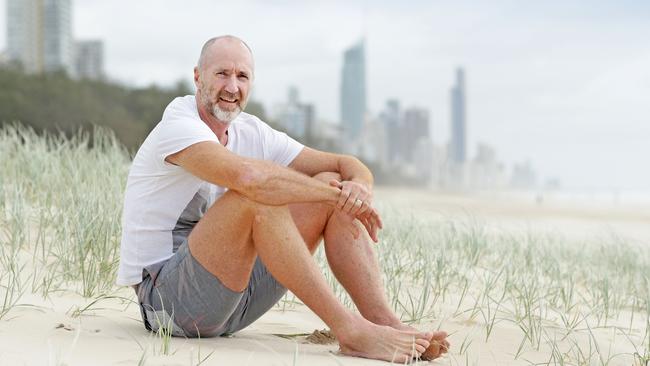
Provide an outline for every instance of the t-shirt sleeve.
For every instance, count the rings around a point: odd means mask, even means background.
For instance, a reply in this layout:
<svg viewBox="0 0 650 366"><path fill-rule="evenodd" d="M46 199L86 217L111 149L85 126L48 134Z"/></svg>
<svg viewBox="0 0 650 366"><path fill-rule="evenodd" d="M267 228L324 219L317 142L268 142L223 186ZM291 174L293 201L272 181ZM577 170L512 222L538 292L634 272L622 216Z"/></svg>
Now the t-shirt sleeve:
<svg viewBox="0 0 650 366"><path fill-rule="evenodd" d="M206 141L213 141L218 143L218 139L212 130L206 124L201 121L196 112L192 110L192 105L186 101L182 103L172 103L164 113L162 121L157 132L158 136L156 150L156 158L164 164L169 165L165 160L168 156L178 152L196 143Z"/></svg>
<svg viewBox="0 0 650 366"><path fill-rule="evenodd" d="M287 135L286 133L278 131L272 128L265 123L260 121L263 146L264 160L270 160L282 166L288 166L304 148L304 145Z"/></svg>

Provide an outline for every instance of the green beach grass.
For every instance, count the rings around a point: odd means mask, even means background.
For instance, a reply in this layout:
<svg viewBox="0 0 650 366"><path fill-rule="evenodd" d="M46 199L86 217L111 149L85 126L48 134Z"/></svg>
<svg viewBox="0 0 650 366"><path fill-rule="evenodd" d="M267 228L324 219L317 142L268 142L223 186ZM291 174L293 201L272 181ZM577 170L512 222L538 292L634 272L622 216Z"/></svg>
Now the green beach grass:
<svg viewBox="0 0 650 366"><path fill-rule="evenodd" d="M418 327L449 330L453 348L449 355L437 363L449 365L648 365L650 360L650 251L641 249L614 235L595 241L576 242L563 239L562 234L514 233L497 233L489 231L475 218L439 220L413 216L385 205L381 209L386 224L377 249L390 303L404 321ZM78 296L74 307L65 315L71 319L102 315L106 305L115 310L137 306L124 290L114 285L119 256L120 226L123 193L130 160L129 154L111 132L98 128L91 134L81 132L71 137L38 134L18 123L0 128L0 338L11 336L1 332L3 327L42 309L48 303L68 294ZM153 346L138 343L147 333L138 336L128 335L141 351L133 357L135 364L148 364L154 357L173 357L180 345L164 334L148 339ZM336 294L347 307L355 306L328 269L322 247L315 255ZM181 364L210 364L212 355L204 340L199 340L189 352L190 361ZM304 306L290 292L277 304L276 311L288 311ZM286 364L311 364L297 352L286 355Z"/></svg>

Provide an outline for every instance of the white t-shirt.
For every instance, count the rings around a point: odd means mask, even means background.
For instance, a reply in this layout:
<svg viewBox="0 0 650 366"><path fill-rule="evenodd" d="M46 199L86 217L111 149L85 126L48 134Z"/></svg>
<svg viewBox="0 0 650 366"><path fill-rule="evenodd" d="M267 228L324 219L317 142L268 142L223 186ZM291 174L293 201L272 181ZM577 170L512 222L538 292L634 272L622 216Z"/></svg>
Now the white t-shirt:
<svg viewBox="0 0 650 366"><path fill-rule="evenodd" d="M143 268L171 257L177 248L208 209L227 189L202 180L180 167L166 162L166 157L198 142L207 141L219 142L215 134L199 117L195 97L191 95L174 99L166 108L161 121L150 133L136 154L129 172L123 210L121 252L117 281L117 285L132 285L141 282ZM229 125L226 149L240 156L271 161L283 166L289 165L304 146L284 133L276 131L256 117L243 112Z"/></svg>

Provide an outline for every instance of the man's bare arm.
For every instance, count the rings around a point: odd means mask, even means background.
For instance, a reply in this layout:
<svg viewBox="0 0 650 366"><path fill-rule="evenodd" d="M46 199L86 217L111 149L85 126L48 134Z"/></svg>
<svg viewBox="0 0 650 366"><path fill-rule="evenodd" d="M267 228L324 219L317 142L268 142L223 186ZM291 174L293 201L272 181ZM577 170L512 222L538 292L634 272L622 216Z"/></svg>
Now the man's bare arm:
<svg viewBox="0 0 650 366"><path fill-rule="evenodd" d="M353 215L364 211L364 207L354 205L357 199L365 202L368 208L372 202L373 177L370 171L363 163L353 156L343 155L324 152L305 147L289 166L298 171L311 176L324 171L338 172L341 176L342 182L332 182L332 185L342 190L337 205L338 208Z"/></svg>
<svg viewBox="0 0 650 366"><path fill-rule="evenodd" d="M167 162L180 166L199 178L217 185L232 189L257 202L272 205L280 205L298 202L326 202L335 205L339 199L341 189L328 185L309 176L270 162L242 157L232 153L216 142L205 141L192 145L177 153L170 155L166 158Z"/></svg>
<svg viewBox="0 0 650 366"><path fill-rule="evenodd" d="M363 163L353 156L330 153L316 150L306 146L288 167L311 176L323 172L338 172L344 181L352 181L364 184L371 190L374 182L372 174L368 168Z"/></svg>

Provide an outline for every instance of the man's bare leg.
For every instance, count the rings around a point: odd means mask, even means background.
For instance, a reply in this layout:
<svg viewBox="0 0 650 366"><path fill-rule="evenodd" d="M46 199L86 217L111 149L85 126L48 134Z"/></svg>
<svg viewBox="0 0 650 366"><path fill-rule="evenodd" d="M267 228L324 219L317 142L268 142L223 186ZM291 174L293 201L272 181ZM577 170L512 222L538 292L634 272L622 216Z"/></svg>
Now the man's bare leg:
<svg viewBox="0 0 650 366"><path fill-rule="evenodd" d="M377 257L361 225L355 222L353 218L343 213L337 211L331 216L324 233L325 251L329 265L337 279L350 295L361 314L367 319L376 324L386 325L396 327L402 327L402 323L390 307L386 297ZM354 225L359 225L360 235L355 239L350 229Z"/></svg>
<svg viewBox="0 0 650 366"><path fill-rule="evenodd" d="M193 230L189 238L189 249L198 262L218 278L227 287L235 291L242 291L247 285L255 258L258 254L273 276L296 295L330 327L339 340L342 352L350 355L401 362L411 359L413 347L419 355L429 345L430 333L397 330L390 327L376 325L346 309L336 298L309 252L291 216L287 206L268 206L254 202L233 191L228 191L214 204Z"/></svg>
<svg viewBox="0 0 650 366"><path fill-rule="evenodd" d="M332 206L316 203L302 203L289 205L292 216L300 233L311 252L315 251L319 243L320 239L324 237L325 249L329 265L337 279L350 295L363 317L376 324L391 326L398 329L412 329L402 323L392 310L387 300L381 278L381 274L376 254L368 238L365 234L365 229L351 217L338 211ZM333 173L321 173L313 177L328 183L331 179L341 180L340 175ZM350 228L354 225L358 226L361 235L355 239Z"/></svg>
<svg viewBox="0 0 650 366"><path fill-rule="evenodd" d="M348 216L337 211L331 206L325 204L311 203L302 203L289 205L293 219L309 249L313 253L324 235L326 254L331 268L336 277L349 294L364 318L378 325L385 325L402 330L417 330L401 322L389 305L385 293L381 278L381 274L376 254L361 225ZM333 179L340 180L340 176L335 173L320 173L313 178L328 182ZM434 332L432 339L447 347L447 332ZM350 230L351 225L357 225L361 234L356 240Z"/></svg>
<svg viewBox="0 0 650 366"><path fill-rule="evenodd" d="M370 241L365 233L365 229L349 215L336 211L330 217L324 232L325 252L331 269L337 279L346 290L362 315L371 322L381 325L385 325L402 330L416 330L415 328L401 322L389 305L382 281L380 268L377 257ZM433 332L432 340L443 346L439 354L445 353L450 344L446 339L447 333L443 331ZM356 239L349 228L355 224L361 234Z"/></svg>

